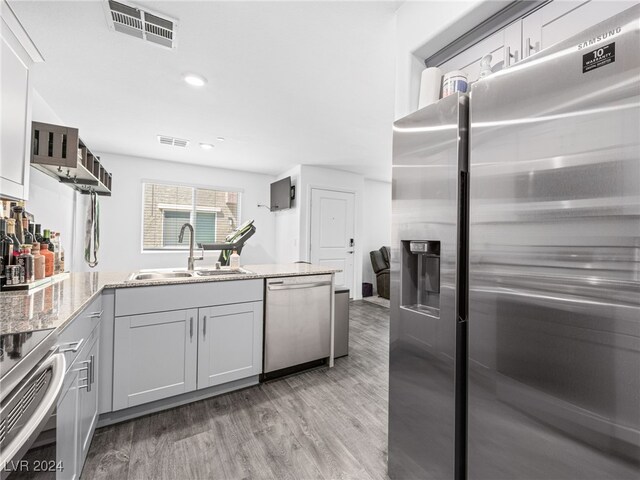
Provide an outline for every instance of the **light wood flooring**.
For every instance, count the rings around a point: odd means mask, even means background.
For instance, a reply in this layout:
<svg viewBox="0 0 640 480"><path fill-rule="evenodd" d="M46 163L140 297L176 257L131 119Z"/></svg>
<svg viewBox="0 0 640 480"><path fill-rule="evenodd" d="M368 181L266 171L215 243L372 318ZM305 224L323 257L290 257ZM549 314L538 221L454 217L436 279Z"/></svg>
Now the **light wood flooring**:
<svg viewBox="0 0 640 480"><path fill-rule="evenodd" d="M82 473L82 480L170 479L175 480L200 479L387 479L387 463L388 341L389 309L371 303L358 301L350 303L350 356L336 360L334 369L321 368L97 430ZM53 446L30 450L27 459L50 458L56 454ZM45 476L15 475L15 480L22 478L48 478Z"/></svg>

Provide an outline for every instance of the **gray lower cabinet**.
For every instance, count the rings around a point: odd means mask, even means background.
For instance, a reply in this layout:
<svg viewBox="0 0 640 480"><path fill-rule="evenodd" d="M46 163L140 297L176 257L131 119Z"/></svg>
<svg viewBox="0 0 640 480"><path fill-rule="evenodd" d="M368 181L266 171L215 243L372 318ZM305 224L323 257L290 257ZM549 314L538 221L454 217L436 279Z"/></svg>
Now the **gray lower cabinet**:
<svg viewBox="0 0 640 480"><path fill-rule="evenodd" d="M185 393L196 389L197 331L197 308L164 312L116 317L114 330L113 409L118 410Z"/></svg>
<svg viewBox="0 0 640 480"><path fill-rule="evenodd" d="M261 374L262 368L263 317L263 302L248 302L243 303L202 308L198 310L199 317L198 340L198 370L197 388L201 389Z"/></svg>
<svg viewBox="0 0 640 480"><path fill-rule="evenodd" d="M69 369L63 391L58 401L56 416L56 460L61 467L56 476L57 480L66 479L73 480L79 477L77 461L78 451L78 432L77 423L79 402L78 401L78 372Z"/></svg>
<svg viewBox="0 0 640 480"><path fill-rule="evenodd" d="M94 432L98 416L98 385L96 377L99 345L98 334L98 327L89 337L78 355L67 372L67 378L57 405L56 418L56 459L61 466L56 475L57 480L71 480L79 478ZM76 321L87 321L84 317Z"/></svg>
<svg viewBox="0 0 640 480"><path fill-rule="evenodd" d="M152 286L116 289L113 307L113 379L112 408L105 410L112 414L110 420L141 414L146 410L140 407L123 413L122 410L192 392L192 395L166 403L200 397L209 393L195 391L239 380L256 378L262 371L263 317L263 297L264 283L262 279L241 280ZM161 402L150 407L156 410L163 407ZM103 398L102 404L108 406L108 402ZM108 351L103 358L110 358Z"/></svg>
<svg viewBox="0 0 640 480"><path fill-rule="evenodd" d="M98 418L98 384L96 380L96 373L98 370L99 348L99 342L97 337L92 344L87 346L88 350L80 364L80 369L78 404L78 465L82 466L86 458L97 422Z"/></svg>

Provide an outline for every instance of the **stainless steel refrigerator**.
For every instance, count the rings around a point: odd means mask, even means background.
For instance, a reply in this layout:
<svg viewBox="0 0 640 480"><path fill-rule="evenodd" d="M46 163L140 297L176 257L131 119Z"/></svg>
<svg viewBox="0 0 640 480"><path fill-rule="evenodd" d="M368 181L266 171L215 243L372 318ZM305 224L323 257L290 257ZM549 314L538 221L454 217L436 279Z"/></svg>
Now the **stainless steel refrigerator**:
<svg viewBox="0 0 640 480"><path fill-rule="evenodd" d="M572 38L474 84L470 94L451 95L394 123L389 429L389 474L392 479L640 479L640 4Z"/></svg>

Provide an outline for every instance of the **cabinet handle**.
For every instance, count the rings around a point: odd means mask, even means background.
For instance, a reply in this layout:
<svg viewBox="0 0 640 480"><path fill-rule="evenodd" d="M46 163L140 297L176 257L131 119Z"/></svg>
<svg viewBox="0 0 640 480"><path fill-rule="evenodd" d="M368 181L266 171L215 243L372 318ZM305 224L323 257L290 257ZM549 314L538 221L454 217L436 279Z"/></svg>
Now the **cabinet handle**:
<svg viewBox="0 0 640 480"><path fill-rule="evenodd" d="M193 317L191 317L190 320L190 339L194 338L193 337Z"/></svg>
<svg viewBox="0 0 640 480"><path fill-rule="evenodd" d="M103 314L103 310L102 310L98 312L93 312L89 314L88 318L101 318L102 314Z"/></svg>
<svg viewBox="0 0 640 480"><path fill-rule="evenodd" d="M79 379L79 381L86 380L86 383L81 385L78 385L78 389L86 389L87 393L91 391L91 385L88 377L84 377L86 378Z"/></svg>
<svg viewBox="0 0 640 480"><path fill-rule="evenodd" d="M78 381L86 380L86 383L77 387L80 389L86 389L87 393L91 391L91 360L85 360L87 361L78 362L87 366L75 370L79 373L85 371L86 373L86 377L78 379Z"/></svg>
<svg viewBox="0 0 640 480"><path fill-rule="evenodd" d="M206 336L206 329L207 321L207 317L206 314L203 318L203 340Z"/></svg>
<svg viewBox="0 0 640 480"><path fill-rule="evenodd" d="M534 42L536 43L532 46L531 42L531 38L527 38L526 41L526 45L525 49L527 53L527 55L530 55L533 49L533 53L537 53L540 49L540 42Z"/></svg>
<svg viewBox="0 0 640 480"><path fill-rule="evenodd" d="M512 57L514 61L513 63L517 63L518 61L518 53L517 49L514 53L511 53L510 45L505 47L505 51L504 66L507 67L511 66L511 61Z"/></svg>
<svg viewBox="0 0 640 480"><path fill-rule="evenodd" d="M92 355L90 357L90 380L91 384L94 384L95 382L95 357L96 356Z"/></svg>
<svg viewBox="0 0 640 480"><path fill-rule="evenodd" d="M60 353L75 352L73 353L77 352L84 341L84 339L82 339L76 342L72 342L65 344L62 345L59 350Z"/></svg>

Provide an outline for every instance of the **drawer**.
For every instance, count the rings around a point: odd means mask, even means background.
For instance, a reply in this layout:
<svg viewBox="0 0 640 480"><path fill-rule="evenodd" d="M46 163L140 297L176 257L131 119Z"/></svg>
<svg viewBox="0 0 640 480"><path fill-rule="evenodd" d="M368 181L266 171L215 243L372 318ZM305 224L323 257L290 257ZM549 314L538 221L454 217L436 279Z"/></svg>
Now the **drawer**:
<svg viewBox="0 0 640 480"><path fill-rule="evenodd" d="M71 352L65 353L65 358L68 362L70 358L74 358L71 364L67 363L67 370L63 387L64 392L68 387L72 386L74 375L72 374L80 372L84 365L81 363L89 359L89 357L92 345L95 344L98 339L99 333L99 329L95 329L88 334L86 338L83 338L82 344L79 345L78 352ZM85 373L80 377L84 379Z"/></svg>
<svg viewBox="0 0 640 480"><path fill-rule="evenodd" d="M65 358L68 370L72 365L85 345L87 345L91 335L100 322L102 314L102 296L98 295L78 316L69 323L59 335L57 343L61 352L65 353Z"/></svg>

